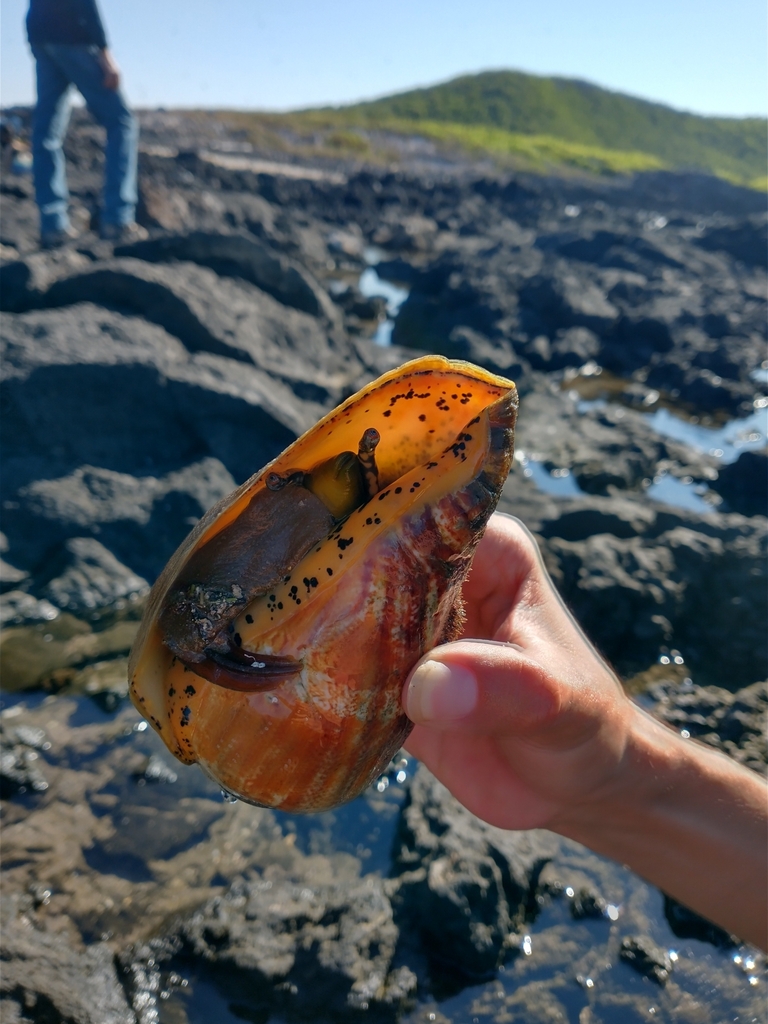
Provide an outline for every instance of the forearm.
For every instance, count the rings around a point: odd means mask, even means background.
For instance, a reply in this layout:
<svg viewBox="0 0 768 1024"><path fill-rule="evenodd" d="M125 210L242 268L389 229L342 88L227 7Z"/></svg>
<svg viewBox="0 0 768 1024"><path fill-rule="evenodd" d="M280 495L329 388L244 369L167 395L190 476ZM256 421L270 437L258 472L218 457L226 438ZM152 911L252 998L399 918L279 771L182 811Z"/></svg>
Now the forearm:
<svg viewBox="0 0 768 1024"><path fill-rule="evenodd" d="M760 776L703 745L683 738L638 710L616 781L592 804L558 826L558 831L628 866L670 895L741 938L766 949L768 945L768 789Z"/></svg>
<svg viewBox="0 0 768 1024"><path fill-rule="evenodd" d="M103 83L106 88L111 89L117 89L119 86L119 69L108 49L103 49L99 51L98 60L104 76Z"/></svg>

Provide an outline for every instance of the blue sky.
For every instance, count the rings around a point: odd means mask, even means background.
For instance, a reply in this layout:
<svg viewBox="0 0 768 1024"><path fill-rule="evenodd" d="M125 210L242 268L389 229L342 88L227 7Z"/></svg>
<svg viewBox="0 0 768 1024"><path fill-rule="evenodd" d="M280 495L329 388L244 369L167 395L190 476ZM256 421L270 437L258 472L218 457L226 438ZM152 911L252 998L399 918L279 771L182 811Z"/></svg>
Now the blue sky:
<svg viewBox="0 0 768 1024"><path fill-rule="evenodd" d="M123 70L127 95L135 106L237 107L275 110L348 102L442 81L462 73L492 68L508 68L587 79L602 86L700 113L739 116L768 113L766 0L457 0L227 0L99 0L111 46ZM27 0L0 0L0 103L30 103L34 96L32 66L23 29Z"/></svg>

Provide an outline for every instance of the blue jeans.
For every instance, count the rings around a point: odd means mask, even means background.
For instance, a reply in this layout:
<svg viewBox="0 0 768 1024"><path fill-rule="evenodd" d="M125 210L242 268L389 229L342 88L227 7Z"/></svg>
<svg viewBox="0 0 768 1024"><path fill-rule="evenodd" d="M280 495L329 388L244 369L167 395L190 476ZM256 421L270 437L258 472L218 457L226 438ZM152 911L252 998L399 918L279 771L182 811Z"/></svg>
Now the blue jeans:
<svg viewBox="0 0 768 1024"><path fill-rule="evenodd" d="M138 125L119 90L106 89L103 84L103 73L98 61L98 48L94 46L43 44L32 47L36 62L37 104L34 119L32 141L36 201L40 211L40 227L43 234L68 228L68 193L65 162L62 145L71 113L70 85L76 85L94 118L107 130L102 223L121 225L133 222L135 216Z"/></svg>

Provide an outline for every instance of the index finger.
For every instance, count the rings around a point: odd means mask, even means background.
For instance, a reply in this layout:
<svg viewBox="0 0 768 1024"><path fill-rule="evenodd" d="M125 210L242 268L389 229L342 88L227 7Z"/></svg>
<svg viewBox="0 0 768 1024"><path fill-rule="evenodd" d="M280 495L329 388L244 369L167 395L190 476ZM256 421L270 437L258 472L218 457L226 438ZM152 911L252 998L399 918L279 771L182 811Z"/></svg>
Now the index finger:
<svg viewBox="0 0 768 1024"><path fill-rule="evenodd" d="M463 587L466 612L465 637L492 639L539 570L545 572L535 539L519 520L506 514L495 513L489 521L474 557L473 566Z"/></svg>

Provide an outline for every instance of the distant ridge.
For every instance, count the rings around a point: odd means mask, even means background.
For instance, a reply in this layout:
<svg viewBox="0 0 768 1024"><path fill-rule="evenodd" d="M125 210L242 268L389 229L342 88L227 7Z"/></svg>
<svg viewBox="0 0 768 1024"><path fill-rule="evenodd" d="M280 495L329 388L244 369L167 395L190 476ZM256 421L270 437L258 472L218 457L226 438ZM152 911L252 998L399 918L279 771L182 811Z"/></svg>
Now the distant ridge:
<svg viewBox="0 0 768 1024"><path fill-rule="evenodd" d="M768 122L763 118L734 118L706 117L676 110L664 105L617 93L584 81L501 70L462 76L447 82L349 106L302 112L306 115L329 118L345 128L428 127L427 134L457 142L465 141L485 148L514 150L521 137L538 137L572 146L649 156L650 165L703 170L744 183L765 177Z"/></svg>

